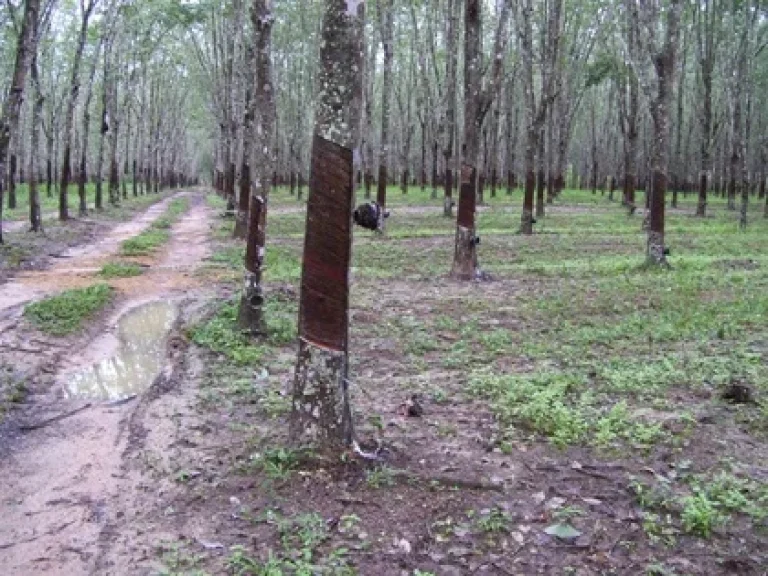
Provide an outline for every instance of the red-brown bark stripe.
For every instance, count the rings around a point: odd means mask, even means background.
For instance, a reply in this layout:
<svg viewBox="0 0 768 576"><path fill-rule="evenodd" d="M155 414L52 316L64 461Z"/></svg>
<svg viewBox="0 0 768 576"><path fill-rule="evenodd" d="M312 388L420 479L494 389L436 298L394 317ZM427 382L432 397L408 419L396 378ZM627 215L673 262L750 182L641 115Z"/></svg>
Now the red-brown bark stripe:
<svg viewBox="0 0 768 576"><path fill-rule="evenodd" d="M460 226L473 230L475 226L476 198L475 182L476 180L476 170L472 167L467 165L463 165L461 171L460 194L457 221Z"/></svg>
<svg viewBox="0 0 768 576"><path fill-rule="evenodd" d="M313 140L310 191L308 202L301 291L300 336L308 341L335 350L342 351L346 349L348 315L349 269L351 253L351 224L353 193L353 151L316 135Z"/></svg>

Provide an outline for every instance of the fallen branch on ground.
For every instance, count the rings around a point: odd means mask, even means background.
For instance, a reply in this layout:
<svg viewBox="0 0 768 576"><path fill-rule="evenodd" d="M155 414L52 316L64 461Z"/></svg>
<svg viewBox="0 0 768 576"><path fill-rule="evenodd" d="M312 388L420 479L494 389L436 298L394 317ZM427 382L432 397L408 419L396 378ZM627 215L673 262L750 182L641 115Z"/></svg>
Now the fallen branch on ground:
<svg viewBox="0 0 768 576"><path fill-rule="evenodd" d="M60 421L75 415L91 407L92 403L88 403L78 408L73 410L34 424L20 426L20 431L27 432L41 429L49 425Z"/></svg>

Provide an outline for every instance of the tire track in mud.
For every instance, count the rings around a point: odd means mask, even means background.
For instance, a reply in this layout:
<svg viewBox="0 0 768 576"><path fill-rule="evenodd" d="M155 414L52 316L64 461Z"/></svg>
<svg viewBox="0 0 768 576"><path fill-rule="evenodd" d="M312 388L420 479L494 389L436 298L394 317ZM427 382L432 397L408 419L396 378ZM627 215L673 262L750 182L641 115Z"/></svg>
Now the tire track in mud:
<svg viewBox="0 0 768 576"><path fill-rule="evenodd" d="M114 353L115 330L121 315L150 301L182 299L189 292L203 287L205 279L194 271L208 253L208 237L212 210L206 206L203 193L182 193L155 205L141 217L118 227L105 239L92 245L73 250L70 261L44 273L26 275L18 281L22 287L34 287L26 294L26 301L60 288L64 277L84 280L80 275L71 273L72 264L90 270L106 257L115 253L122 241L138 233L161 215L170 199L184 195L190 198L190 208L171 230L171 239L141 277L109 281L117 290L118 307L93 338L79 337L63 343L51 361L49 389L35 398L23 417L32 422L43 422L53 414L65 414L88 403L90 407L69 417L25 434L7 444L0 468L0 565L4 576L85 574L98 573L94 566L107 528L119 520L117 504L126 473L122 458L130 443L130 423L136 413L147 408L142 395L132 401L119 403L63 399L63 381L70 372L87 366ZM82 275L93 283L93 271ZM40 338L39 345L43 349L47 343ZM16 336L24 339L23 327ZM6 305L6 309L17 307L19 303Z"/></svg>

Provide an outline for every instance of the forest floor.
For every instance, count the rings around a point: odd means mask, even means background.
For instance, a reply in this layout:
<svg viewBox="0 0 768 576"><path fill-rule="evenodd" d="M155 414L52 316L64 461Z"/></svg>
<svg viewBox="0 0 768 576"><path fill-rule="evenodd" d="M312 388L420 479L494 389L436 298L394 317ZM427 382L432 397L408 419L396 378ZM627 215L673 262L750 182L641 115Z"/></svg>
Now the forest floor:
<svg viewBox="0 0 768 576"><path fill-rule="evenodd" d="M695 198L687 198L667 218L671 270L644 270L641 217L628 217L618 204L587 192L567 191L529 238L518 235L520 193L490 198L479 214L480 260L491 281L461 284L448 279L455 230L436 201L414 188L405 196L393 188L387 238L356 231L351 309L351 387L357 437L366 449L380 448L378 462L364 461L351 452L334 461L291 450L285 436L293 367L304 213L283 189L270 202L266 279L268 336L259 342L246 340L234 326L243 254L243 243L231 239L232 221L220 217L221 201L194 191L168 201L133 221L131 230L105 237L96 251L81 250L65 262L0 285L0 298L16 283L42 303L60 288L83 290L105 281L105 304L68 335L50 336L68 323L17 300L0 313L0 362L8 367L5 387L17 402L0 426L0 507L0 561L4 574L277 575L281 574L442 575L487 574L764 575L768 562L768 255L764 250L768 224L756 203L746 232L718 198L712 201L710 219L693 219ZM133 311L150 311L133 331L169 334L148 353L161 355L148 391L95 385L78 374L92 363L110 361ZM150 226L177 201L185 202L168 221L166 241L149 254L117 257L126 237ZM144 272L127 278L97 279L110 264ZM410 418L404 407L415 394L424 413ZM126 371L113 364L110 375Z"/></svg>

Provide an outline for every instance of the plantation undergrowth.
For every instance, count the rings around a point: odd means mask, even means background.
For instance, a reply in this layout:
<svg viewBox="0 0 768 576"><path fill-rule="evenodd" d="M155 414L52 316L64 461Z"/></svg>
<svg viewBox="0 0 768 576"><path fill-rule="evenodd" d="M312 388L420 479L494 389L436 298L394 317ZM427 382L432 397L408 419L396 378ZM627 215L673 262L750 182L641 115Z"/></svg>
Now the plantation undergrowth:
<svg viewBox="0 0 768 576"><path fill-rule="evenodd" d="M492 280L464 285L447 278L453 254L454 222L441 216L441 202L412 187L406 196L390 188L391 216L385 238L356 229L352 270L350 378L357 438L386 448L384 462L372 465L306 466L285 447L284 431L289 410L304 212L284 188L274 192L269 202L265 280L270 335L251 342L235 326L237 296L192 330L193 342L217 353L203 379L198 402L214 421L224 409L234 437L248 440L231 454L236 477L220 469L218 478L231 488L255 480L265 493L241 499L260 544L226 541L224 553L193 558L184 543L168 543L176 566L193 566L202 574L227 569L244 574L385 574L397 564L402 574L458 574L503 561L506 573L584 573L725 574L739 553L745 571L765 564L768 529L768 323L768 257L763 250L768 227L760 204L753 203L748 230L739 230L737 213L728 211L722 199L712 198L709 219L694 219L695 198L681 198L680 209L667 211L667 243L671 247L670 270L645 269L642 216L629 217L619 204L583 191L566 191L529 238L518 234L520 192L488 199L479 214L480 264ZM230 239L232 222L223 219L213 233L216 245L208 270L235 295L241 283L243 244ZM402 403L416 394L426 412L422 418L402 417ZM467 487L466 478L499 483L500 491ZM747 402L731 401L734 386L751 391ZM270 423L267 428L252 421L254 408ZM453 490L445 473L463 479Z"/></svg>

